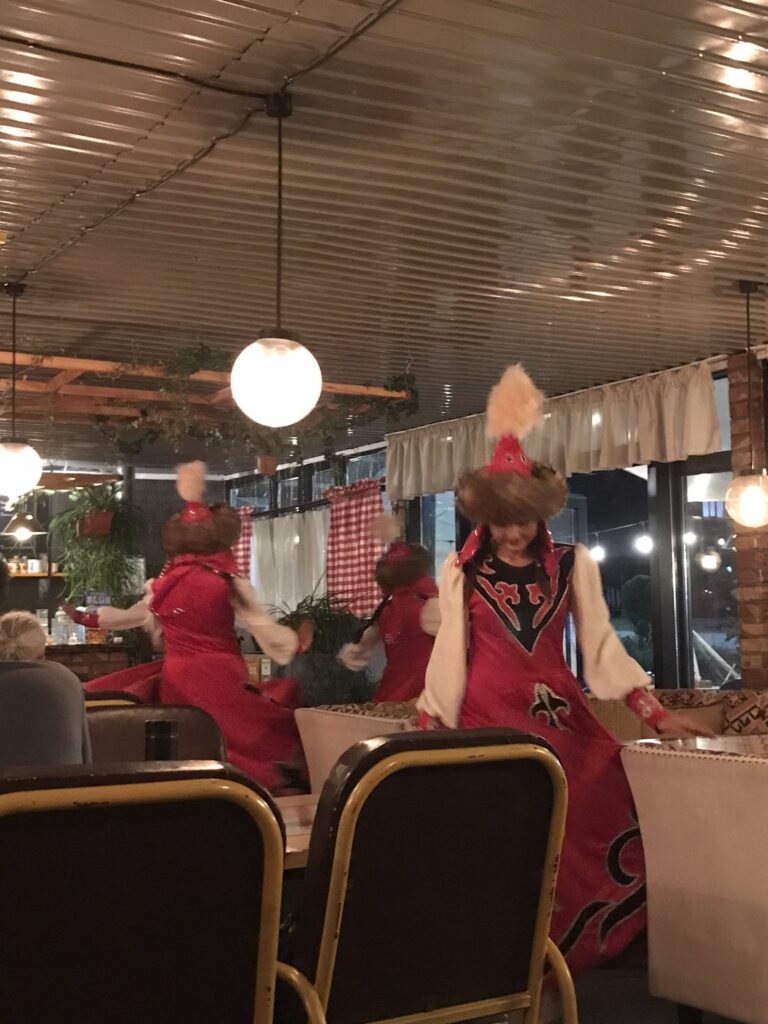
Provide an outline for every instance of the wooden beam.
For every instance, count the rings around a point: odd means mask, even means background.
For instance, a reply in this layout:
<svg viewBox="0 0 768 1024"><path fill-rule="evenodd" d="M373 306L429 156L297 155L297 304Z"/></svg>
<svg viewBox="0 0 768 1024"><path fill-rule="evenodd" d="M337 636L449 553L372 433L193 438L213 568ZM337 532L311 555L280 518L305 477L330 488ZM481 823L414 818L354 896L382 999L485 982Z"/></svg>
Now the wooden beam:
<svg viewBox="0 0 768 1024"><path fill-rule="evenodd" d="M56 393L61 390L64 386L70 383L80 376L83 371L75 370L63 370L45 384L45 389L46 393Z"/></svg>
<svg viewBox="0 0 768 1024"><path fill-rule="evenodd" d="M78 375L89 374L130 377L140 377L167 381L169 377L165 367L157 365L134 365L112 361L65 356L42 356L31 353L17 353L17 365L22 366L32 366L53 370L74 372ZM396 400L406 400L411 396L409 391L394 391L376 386L343 384L324 382L322 390L327 394L384 398ZM230 373L217 371L200 371L190 376L190 380L219 385L220 394L229 387ZM0 350L0 365L12 365L12 353L7 350ZM17 386L23 383L30 385L38 382L19 382ZM52 382L47 382L42 386L46 387Z"/></svg>
<svg viewBox="0 0 768 1024"><path fill-rule="evenodd" d="M59 390L59 394L76 397L87 397L136 401L141 401L149 403L167 403L173 401L174 394L166 390L158 390L138 389L92 385L65 385ZM205 395L191 394L183 397L192 404L209 406L209 398Z"/></svg>
<svg viewBox="0 0 768 1024"><path fill-rule="evenodd" d="M231 391L231 387L225 387L208 397L207 401L208 401L210 405L215 406L221 405L232 401Z"/></svg>

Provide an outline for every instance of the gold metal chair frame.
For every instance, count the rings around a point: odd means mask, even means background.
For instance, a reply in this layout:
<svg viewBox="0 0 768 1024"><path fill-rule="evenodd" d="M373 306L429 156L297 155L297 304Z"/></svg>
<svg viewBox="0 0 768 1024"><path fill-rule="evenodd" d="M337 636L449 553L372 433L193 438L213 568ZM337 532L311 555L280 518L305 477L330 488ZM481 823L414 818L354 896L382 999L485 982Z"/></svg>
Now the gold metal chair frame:
<svg viewBox="0 0 768 1024"><path fill-rule="evenodd" d="M22 791L0 795L0 816L63 810L77 811L95 807L166 803L196 800L225 800L238 806L254 820L261 834L264 848L264 863L262 879L262 900L256 968L253 1019L254 1024L268 1024L273 1021L276 975L295 988L305 1008L310 1024L325 1024L324 1015L311 985L298 971L277 961L283 875L284 845L280 827L272 809L258 793L238 783L223 779L194 779Z"/></svg>
<svg viewBox="0 0 768 1024"><path fill-rule="evenodd" d="M85 705L86 709L95 708L99 708L117 706L141 706L132 701L115 698L111 698L106 700L85 700Z"/></svg>
<svg viewBox="0 0 768 1024"><path fill-rule="evenodd" d="M553 807L531 955L527 990L506 996L366 1023L371 1024L450 1024L499 1013L524 1011L523 1024L538 1024L545 962L549 961L561 998L563 1024L578 1024L576 997L569 969L561 953L549 936L549 932L560 853L564 835L567 804L567 785L561 765L548 750L533 744L521 744L412 751L397 753L381 761L361 778L346 801L339 822L316 972L315 987L323 1013L328 1009L346 895L350 863L357 822L363 806L377 786L397 772L411 768L513 760L530 760L540 763L549 774L553 787Z"/></svg>

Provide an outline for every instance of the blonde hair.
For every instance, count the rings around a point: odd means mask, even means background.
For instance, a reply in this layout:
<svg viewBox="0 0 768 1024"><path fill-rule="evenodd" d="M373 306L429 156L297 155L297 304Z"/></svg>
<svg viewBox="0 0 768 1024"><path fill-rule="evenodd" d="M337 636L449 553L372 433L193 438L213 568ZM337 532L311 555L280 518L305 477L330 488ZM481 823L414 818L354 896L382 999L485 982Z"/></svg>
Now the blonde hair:
<svg viewBox="0 0 768 1024"><path fill-rule="evenodd" d="M35 615L22 611L13 611L0 616L0 661L28 661L39 660L44 656L46 639L41 624Z"/></svg>

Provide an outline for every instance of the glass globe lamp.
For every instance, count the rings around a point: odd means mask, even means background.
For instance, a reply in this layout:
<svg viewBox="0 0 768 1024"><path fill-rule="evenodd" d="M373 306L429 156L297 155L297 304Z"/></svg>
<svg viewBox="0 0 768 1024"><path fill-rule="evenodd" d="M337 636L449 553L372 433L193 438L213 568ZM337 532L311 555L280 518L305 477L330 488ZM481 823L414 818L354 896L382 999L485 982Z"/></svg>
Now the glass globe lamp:
<svg viewBox="0 0 768 1024"><path fill-rule="evenodd" d="M725 503L728 514L740 525L750 528L762 527L768 524L768 476L761 474L749 474L735 478L726 494Z"/></svg>
<svg viewBox="0 0 768 1024"><path fill-rule="evenodd" d="M37 451L27 443L16 439L0 442L0 495L13 500L31 490L39 483L43 469L43 463Z"/></svg>
<svg viewBox="0 0 768 1024"><path fill-rule="evenodd" d="M316 406L322 390L322 375L318 362L310 351L298 342L284 338L271 337L261 339L249 345L238 356L231 371L231 390L234 401L244 414L256 422L271 428L287 427L304 419Z"/></svg>

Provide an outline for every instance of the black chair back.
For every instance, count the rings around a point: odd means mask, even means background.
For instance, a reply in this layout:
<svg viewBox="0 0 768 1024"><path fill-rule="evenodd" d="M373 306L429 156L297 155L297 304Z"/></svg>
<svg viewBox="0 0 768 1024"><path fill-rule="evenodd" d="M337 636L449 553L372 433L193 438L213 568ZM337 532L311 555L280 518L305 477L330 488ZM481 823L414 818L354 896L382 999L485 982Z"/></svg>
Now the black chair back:
<svg viewBox="0 0 768 1024"><path fill-rule="evenodd" d="M201 708L183 705L142 705L86 707L92 750L92 761L97 764L135 762L145 760L145 725L147 721L174 721L178 728L178 760L226 760L226 746L222 733L213 718Z"/></svg>
<svg viewBox="0 0 768 1024"><path fill-rule="evenodd" d="M559 851L562 841L566 801L565 781L559 762L540 739L508 730L490 729L466 731L405 732L357 743L340 759L321 793L308 856L303 903L293 939L292 962L314 983L330 1024L356 1024L420 1015L417 1019L459 1020L522 1009L537 1015Z"/></svg>
<svg viewBox="0 0 768 1024"><path fill-rule="evenodd" d="M271 1021L285 836L269 794L236 770L216 763L168 767L112 766L108 771L86 766L29 777L0 777L0 900L3 955L0 959L0 1019L18 1024L176 1024L180 1021L223 1024L251 1024Z"/></svg>

